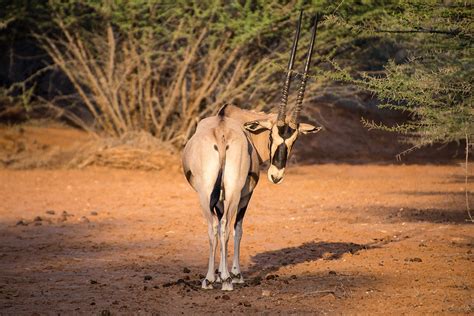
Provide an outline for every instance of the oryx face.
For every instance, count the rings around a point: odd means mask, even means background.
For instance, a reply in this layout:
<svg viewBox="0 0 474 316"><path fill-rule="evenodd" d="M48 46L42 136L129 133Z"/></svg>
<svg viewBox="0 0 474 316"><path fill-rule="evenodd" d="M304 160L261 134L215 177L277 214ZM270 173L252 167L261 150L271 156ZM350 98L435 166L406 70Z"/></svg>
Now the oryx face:
<svg viewBox="0 0 474 316"><path fill-rule="evenodd" d="M244 125L245 129L253 133L259 133L265 131L269 131L268 147L269 149L269 159L270 165L268 171L268 179L273 183L278 184L282 182L287 162L291 151L299 135L300 134L315 133L322 129L306 123L300 123L296 125L290 124L279 124L266 120L264 121L255 121L249 122Z"/></svg>

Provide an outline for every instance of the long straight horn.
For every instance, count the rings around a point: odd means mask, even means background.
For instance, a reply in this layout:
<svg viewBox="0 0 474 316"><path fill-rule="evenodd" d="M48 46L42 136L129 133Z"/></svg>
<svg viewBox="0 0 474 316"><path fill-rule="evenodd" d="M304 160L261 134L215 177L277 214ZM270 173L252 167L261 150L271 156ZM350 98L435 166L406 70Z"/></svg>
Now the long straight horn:
<svg viewBox="0 0 474 316"><path fill-rule="evenodd" d="M292 112L290 119L290 124L292 127L296 127L299 114L302 108L302 106L308 74L309 68L311 61L316 34L317 27L319 20L319 14L316 14L313 21L312 34L310 43L307 54L304 71L300 85L297 97L295 106Z"/></svg>
<svg viewBox="0 0 474 316"><path fill-rule="evenodd" d="M295 59L299 38L302 20L303 14L303 10L301 10L300 13L295 35L292 47L290 58L287 71L285 83L283 88L281 100L278 114L277 125L281 126L285 124L286 108L288 100L288 93L290 86L292 74L292 71Z"/></svg>

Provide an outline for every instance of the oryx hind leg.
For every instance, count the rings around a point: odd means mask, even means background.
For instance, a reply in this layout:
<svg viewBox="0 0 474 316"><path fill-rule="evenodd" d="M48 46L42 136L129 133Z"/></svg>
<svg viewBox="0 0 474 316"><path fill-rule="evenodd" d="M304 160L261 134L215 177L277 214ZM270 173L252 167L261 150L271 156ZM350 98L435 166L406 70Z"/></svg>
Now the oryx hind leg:
<svg viewBox="0 0 474 316"><path fill-rule="evenodd" d="M210 199L205 196L201 196L200 200L204 215L207 221L208 225L209 246L210 246L208 265L208 270L205 278L202 282L202 289L213 289L213 285L216 281L215 268L215 256L217 248L218 242L218 220L216 216L211 213L212 211L210 208Z"/></svg>
<svg viewBox="0 0 474 316"><path fill-rule="evenodd" d="M238 207L238 211L235 222L234 227L234 251L232 268L230 273L232 278L232 283L245 283L241 272L240 263L240 244L242 236L243 230L242 231L243 220L246 211L250 200L252 195L252 193L249 194L241 199Z"/></svg>
<svg viewBox="0 0 474 316"><path fill-rule="evenodd" d="M231 222L236 212L239 202L240 198L240 194L236 194L233 196L226 196L227 200L224 201L224 213L220 221L219 238L221 252L219 275L222 281L222 290L229 291L233 290L232 278L230 273L228 269L227 259L228 249L228 241L231 228Z"/></svg>

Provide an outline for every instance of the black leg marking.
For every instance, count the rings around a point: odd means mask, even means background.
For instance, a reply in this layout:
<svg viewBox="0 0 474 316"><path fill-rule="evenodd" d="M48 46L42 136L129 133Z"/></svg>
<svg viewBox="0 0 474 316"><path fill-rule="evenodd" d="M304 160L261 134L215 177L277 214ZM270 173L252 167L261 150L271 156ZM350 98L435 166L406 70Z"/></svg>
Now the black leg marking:
<svg viewBox="0 0 474 316"><path fill-rule="evenodd" d="M185 173L185 176L189 184L190 183L191 185L192 176L193 176L191 171L189 170L188 169Z"/></svg>

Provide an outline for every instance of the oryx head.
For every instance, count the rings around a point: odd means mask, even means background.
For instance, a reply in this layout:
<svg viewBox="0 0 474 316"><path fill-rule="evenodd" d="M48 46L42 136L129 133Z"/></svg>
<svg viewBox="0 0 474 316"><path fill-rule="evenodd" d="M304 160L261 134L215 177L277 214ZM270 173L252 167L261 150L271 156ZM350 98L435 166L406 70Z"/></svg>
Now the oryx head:
<svg viewBox="0 0 474 316"><path fill-rule="evenodd" d="M288 93L292 77L292 72L300 33L303 11L301 11L298 22L296 32L293 43L285 82L282 93L282 96L276 121L266 120L253 121L245 123L244 126L247 130L253 133L258 133L266 130L269 131L269 140L270 166L268 170L268 179L273 183L278 184L282 182L286 165L291 151L297 139L300 134L315 133L322 129L306 123L302 123L298 121L299 112L301 111L310 62L312 54L318 21L319 19L318 15L315 16L313 24L311 41L308 50L304 69L295 105L288 118L286 114L286 109L288 98Z"/></svg>

